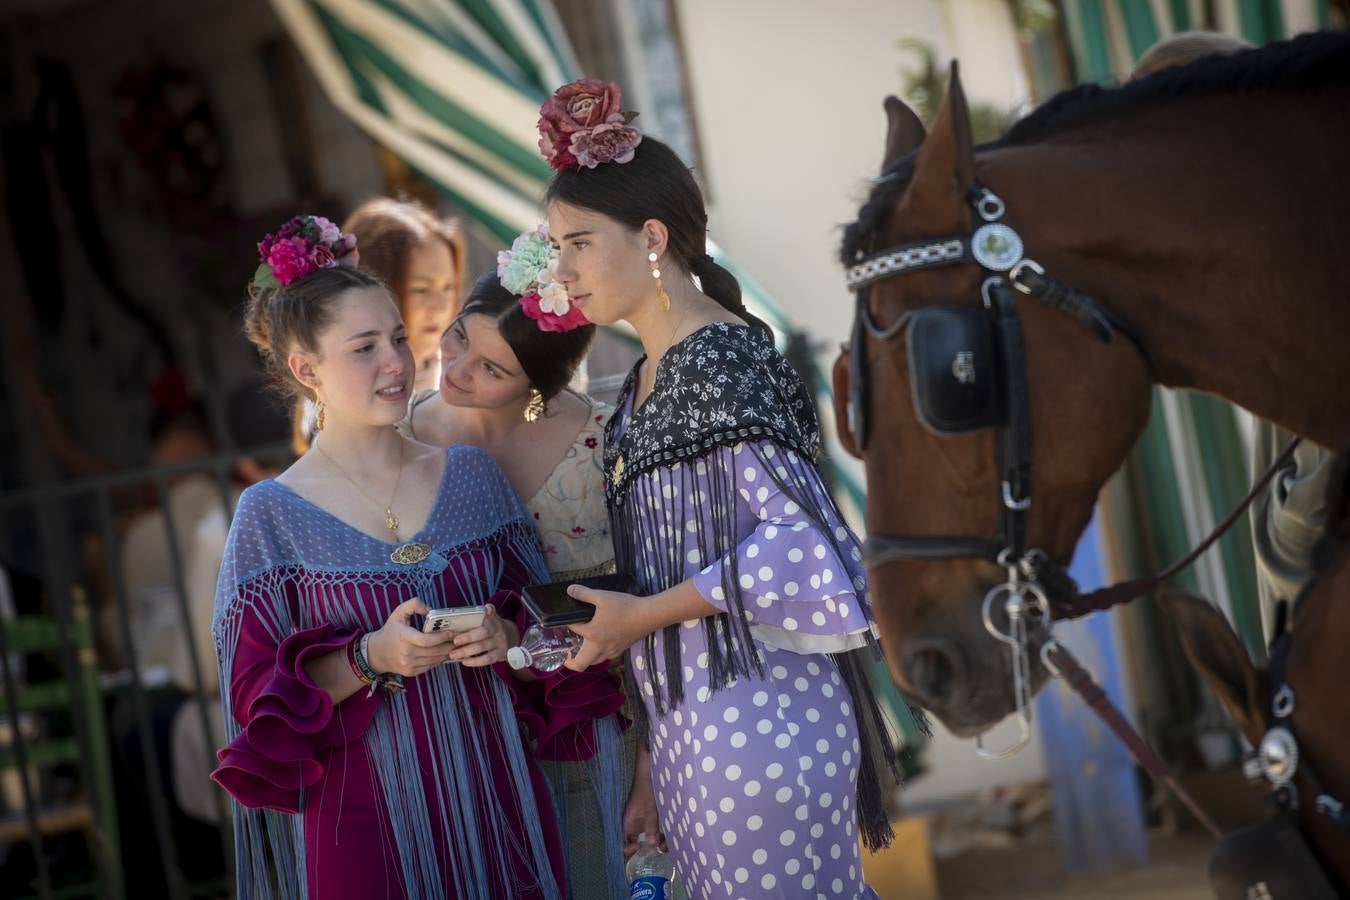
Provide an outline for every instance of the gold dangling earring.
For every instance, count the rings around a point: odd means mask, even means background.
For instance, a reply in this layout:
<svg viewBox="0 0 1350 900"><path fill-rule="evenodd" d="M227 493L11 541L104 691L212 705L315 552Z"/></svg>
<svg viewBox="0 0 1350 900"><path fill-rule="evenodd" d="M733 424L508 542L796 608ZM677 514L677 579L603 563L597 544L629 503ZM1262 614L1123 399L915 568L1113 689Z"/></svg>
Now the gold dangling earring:
<svg viewBox="0 0 1350 900"><path fill-rule="evenodd" d="M648 260L652 267L651 272L656 284L657 291L656 298L663 311L670 311L670 299L668 295L664 290L661 280L661 275L658 263L658 255L654 252L648 253Z"/></svg>
<svg viewBox="0 0 1350 900"><path fill-rule="evenodd" d="M538 420L546 411L546 403L540 391L535 388L531 388L529 392L527 403L523 413L524 420L528 423L532 423Z"/></svg>
<svg viewBox="0 0 1350 900"><path fill-rule="evenodd" d="M321 432L324 428L326 423L326 406L322 400L316 400L316 429Z"/></svg>

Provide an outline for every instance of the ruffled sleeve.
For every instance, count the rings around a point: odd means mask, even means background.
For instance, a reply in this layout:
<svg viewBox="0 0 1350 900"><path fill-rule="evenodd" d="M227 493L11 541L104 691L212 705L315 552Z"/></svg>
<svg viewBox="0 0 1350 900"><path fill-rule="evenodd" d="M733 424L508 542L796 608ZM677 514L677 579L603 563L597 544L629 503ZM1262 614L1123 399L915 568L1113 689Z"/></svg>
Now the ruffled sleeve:
<svg viewBox="0 0 1350 900"><path fill-rule="evenodd" d="M872 628L868 612L867 585L857 538L843 523L815 467L797 453L768 439L720 448L708 456L707 465L721 468L721 483L736 485L736 519L747 524L749 533L736 547L694 575L694 586L709 603L728 612L727 592L737 588L754 636L772 647L803 653L836 653L863 647Z"/></svg>
<svg viewBox="0 0 1350 900"><path fill-rule="evenodd" d="M324 750L360 741L378 709L382 696L361 689L335 707L328 692L319 687L304 669L307 663L328 653L344 649L356 630L328 625L296 631L277 644L251 608L243 613L229 688L235 718L242 729L232 741L216 753L220 764L211 777L243 805L252 808L269 808L292 814L300 812L300 791L320 780L325 769L322 760Z"/></svg>

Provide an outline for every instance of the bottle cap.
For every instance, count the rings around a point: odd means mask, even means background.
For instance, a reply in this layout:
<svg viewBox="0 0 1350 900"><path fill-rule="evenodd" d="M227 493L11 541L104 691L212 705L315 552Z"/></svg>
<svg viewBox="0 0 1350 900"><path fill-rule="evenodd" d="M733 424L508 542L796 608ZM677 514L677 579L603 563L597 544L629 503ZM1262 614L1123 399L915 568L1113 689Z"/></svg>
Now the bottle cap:
<svg viewBox="0 0 1350 900"><path fill-rule="evenodd" d="M519 670L528 667L531 661L531 656L523 647L517 646L508 649L506 656L506 661L511 668Z"/></svg>

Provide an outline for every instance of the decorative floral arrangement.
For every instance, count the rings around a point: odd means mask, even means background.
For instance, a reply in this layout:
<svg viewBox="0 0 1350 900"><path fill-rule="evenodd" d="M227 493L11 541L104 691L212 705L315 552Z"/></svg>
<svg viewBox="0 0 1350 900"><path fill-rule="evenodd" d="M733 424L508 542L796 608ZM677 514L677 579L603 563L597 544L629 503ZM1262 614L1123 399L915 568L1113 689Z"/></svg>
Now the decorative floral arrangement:
<svg viewBox="0 0 1350 900"><path fill-rule="evenodd" d="M520 234L514 241L510 250L499 251L497 273L502 285L510 292L521 296L522 309L527 316L535 321L541 331L559 333L569 331L589 323L580 310L571 304L566 286L555 279L559 255L551 243L546 224L541 224L537 229Z"/></svg>
<svg viewBox="0 0 1350 900"><path fill-rule="evenodd" d="M336 224L323 217L302 215L287 221L275 235L269 233L258 245L260 263L254 273L253 282L258 288L288 285L321 269L339 266L355 268L359 260L355 235L343 235Z"/></svg>
<svg viewBox="0 0 1350 900"><path fill-rule="evenodd" d="M621 90L616 84L593 79L581 79L560 88L543 103L538 122L540 134L539 147L551 168L556 170L592 168L607 162L627 163L633 159L635 149L642 140L641 132L630 124L638 113L621 111Z"/></svg>

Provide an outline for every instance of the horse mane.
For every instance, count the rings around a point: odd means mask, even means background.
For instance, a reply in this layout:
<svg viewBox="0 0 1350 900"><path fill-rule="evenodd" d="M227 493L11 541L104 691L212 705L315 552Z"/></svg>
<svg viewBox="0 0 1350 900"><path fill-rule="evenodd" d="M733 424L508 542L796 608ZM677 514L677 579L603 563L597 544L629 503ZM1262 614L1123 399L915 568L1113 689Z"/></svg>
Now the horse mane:
<svg viewBox="0 0 1350 900"><path fill-rule="evenodd" d="M1107 88L1090 83L1061 92L1013 125L996 145L1015 146L1038 142L1052 136L1137 110L1155 107L1170 101L1252 91L1298 90L1330 84L1350 82L1350 33L1316 32L1260 48L1207 56L1186 65L1170 67L1119 87Z"/></svg>
<svg viewBox="0 0 1350 900"><path fill-rule="evenodd" d="M1316 32L1264 47L1226 55L1212 55L1183 66L1174 66L1116 88L1087 84L1062 91L1011 126L1001 139L976 150L1033 144L1070 131L1081 129L1133 112L1174 102L1251 91L1298 90L1333 84L1350 83L1350 32ZM914 153L894 163L877 179L855 222L845 227L840 259L845 266L854 264L870 235L899 200L914 174Z"/></svg>

